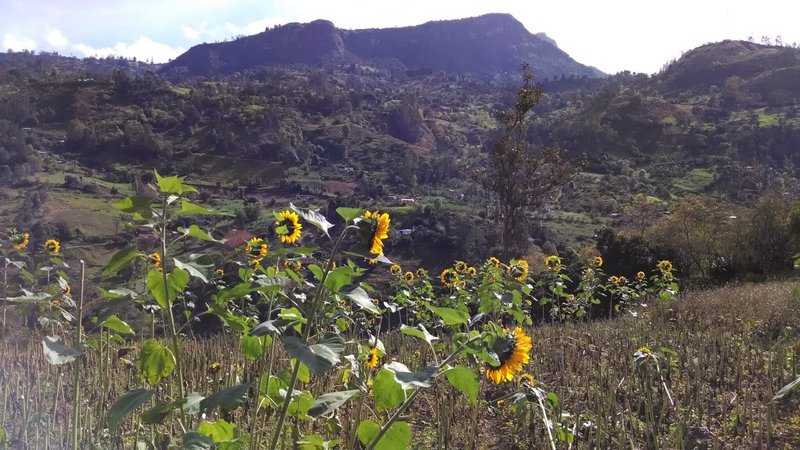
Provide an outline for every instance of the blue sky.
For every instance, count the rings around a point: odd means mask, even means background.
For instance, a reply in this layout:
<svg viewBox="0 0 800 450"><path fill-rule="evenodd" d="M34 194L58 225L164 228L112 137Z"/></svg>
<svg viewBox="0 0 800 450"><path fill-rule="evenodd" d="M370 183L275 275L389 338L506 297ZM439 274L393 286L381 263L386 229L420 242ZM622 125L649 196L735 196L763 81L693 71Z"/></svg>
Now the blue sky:
<svg viewBox="0 0 800 450"><path fill-rule="evenodd" d="M369 28L413 25L428 21L469 17L491 12L510 12L532 32L544 32L557 41L559 47L581 63L592 65L608 73L624 70L653 73L669 60L698 45L725 39L745 39L752 35L758 42L764 34L772 39L780 35L785 43L800 42L800 29L795 23L800 14L800 2L792 0L773 1L713 0L676 0L659 2L643 0L547 0L469 0L453 1L419 0L386 1L340 0L158 0L0 0L0 42L2 49L48 51L77 56L119 55L163 63L196 44L257 33L270 26L292 22L305 22L321 18L330 20L340 28Z"/></svg>

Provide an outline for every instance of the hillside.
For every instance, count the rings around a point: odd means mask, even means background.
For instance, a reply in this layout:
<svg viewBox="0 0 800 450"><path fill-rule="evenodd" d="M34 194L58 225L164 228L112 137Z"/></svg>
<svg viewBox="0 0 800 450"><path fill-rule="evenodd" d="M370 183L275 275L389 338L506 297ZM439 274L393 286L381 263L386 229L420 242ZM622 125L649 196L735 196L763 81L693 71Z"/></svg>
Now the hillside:
<svg viewBox="0 0 800 450"><path fill-rule="evenodd" d="M262 66L293 64L348 66L353 70L363 61L398 61L405 69L422 73L437 71L487 78L514 75L523 61L527 61L541 78L565 75L597 77L604 75L595 68L585 66L573 60L549 38L529 33L521 23L508 14L491 14L467 19L429 22L418 26L382 29L346 30L336 28L332 22L319 20L304 24L293 23L273 28L252 36L243 37L232 41L212 44L205 43L194 47L163 67L162 73L184 73L192 75L226 74Z"/></svg>

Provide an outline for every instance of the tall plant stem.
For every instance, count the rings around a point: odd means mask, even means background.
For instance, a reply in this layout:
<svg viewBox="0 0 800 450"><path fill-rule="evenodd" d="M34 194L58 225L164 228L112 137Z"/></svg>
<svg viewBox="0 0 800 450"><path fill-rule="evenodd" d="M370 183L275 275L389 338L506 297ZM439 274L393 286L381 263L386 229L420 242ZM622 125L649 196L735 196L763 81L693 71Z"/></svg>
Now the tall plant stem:
<svg viewBox="0 0 800 450"><path fill-rule="evenodd" d="M316 314L319 307L320 299L324 285L331 268L331 264L342 242L348 231L348 227L345 228L335 243L324 269L323 275L319 283L311 304L309 315L303 335L303 343L307 346L310 336L316 318ZM269 449L276 450L279 441L291 401L294 388L298 378L301 364L298 360L293 369L290 380L288 384L286 394L278 420L277 426L272 438Z"/></svg>
<svg viewBox="0 0 800 450"><path fill-rule="evenodd" d="M379 432L366 448L366 450L373 450L375 446L385 434L411 404L415 398L423 389L422 387L418 387L410 394L385 424L381 428ZM461 344L455 351L437 366L436 374L437 374L462 352L468 345L483 337L479 335Z"/></svg>
<svg viewBox="0 0 800 450"><path fill-rule="evenodd" d="M176 369L178 377L178 394L181 401L180 411L182 428L187 426L185 411L182 400L185 399L184 384L184 376L178 339L178 334L172 306L172 302L169 298L169 288L167 270L167 249L166 232L168 220L167 213L167 199L165 198L163 202L163 224L161 228L161 257L162 265L161 269L162 273L165 296L168 306L168 315L170 324L171 344L176 363Z"/></svg>
<svg viewBox="0 0 800 450"><path fill-rule="evenodd" d="M80 449L79 444L80 416L79 418L80 404L80 382L81 358L77 357L74 363L73 384L72 427L72 449ZM80 347L82 340L82 324L84 293L85 269L85 264L84 260L80 260L81 269L80 274L80 292L77 310L77 318L76 331L74 339L76 347Z"/></svg>

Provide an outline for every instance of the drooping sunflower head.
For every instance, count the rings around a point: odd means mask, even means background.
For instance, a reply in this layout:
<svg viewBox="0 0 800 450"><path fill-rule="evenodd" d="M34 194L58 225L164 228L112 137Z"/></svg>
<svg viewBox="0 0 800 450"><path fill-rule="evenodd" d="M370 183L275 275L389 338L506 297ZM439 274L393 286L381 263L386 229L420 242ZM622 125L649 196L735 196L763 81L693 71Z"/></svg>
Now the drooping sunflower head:
<svg viewBox="0 0 800 450"><path fill-rule="evenodd" d="M657 267L662 273L670 272L673 270L673 266L671 262L667 260L663 260L658 262Z"/></svg>
<svg viewBox="0 0 800 450"><path fill-rule="evenodd" d="M475 267L471 267L471 266L467 268L466 272L468 276L475 277L477 274L477 270Z"/></svg>
<svg viewBox="0 0 800 450"><path fill-rule="evenodd" d="M560 272L562 268L562 263L560 258L556 255L551 255L546 257L544 261L547 268L549 270L552 272Z"/></svg>
<svg viewBox="0 0 800 450"><path fill-rule="evenodd" d="M619 276L618 279L620 285L623 285L627 283L627 281L626 277L623 276Z"/></svg>
<svg viewBox="0 0 800 450"><path fill-rule="evenodd" d="M255 237L247 241L245 248L245 253L251 258L263 258L267 255L268 251L268 245L262 238Z"/></svg>
<svg viewBox="0 0 800 450"><path fill-rule="evenodd" d="M369 265L377 265L378 261L376 258L367 258L366 261Z"/></svg>
<svg viewBox="0 0 800 450"><path fill-rule="evenodd" d="M442 284L446 287L450 288L455 287L459 280L458 274L455 270L451 268L447 268L442 271L440 276L440 280Z"/></svg>
<svg viewBox="0 0 800 450"><path fill-rule="evenodd" d="M413 272L409 271L407 271L406 273L405 271L404 277L407 282L411 282L414 280L415 276Z"/></svg>
<svg viewBox="0 0 800 450"><path fill-rule="evenodd" d="M370 350L364 363L365 368L370 369L377 368L379 360L378 348L374 347L370 349Z"/></svg>
<svg viewBox="0 0 800 450"><path fill-rule="evenodd" d="M420 278L424 278L428 276L428 272L426 269L422 268L418 268L415 273L416 277Z"/></svg>
<svg viewBox="0 0 800 450"><path fill-rule="evenodd" d="M301 235L302 225L299 220L298 214L292 211L286 210L276 214L275 230L282 243L293 244L299 241Z"/></svg>
<svg viewBox="0 0 800 450"><path fill-rule="evenodd" d="M536 386L536 381L534 377L528 373L520 373L517 377L517 382L521 385L525 386L526 385L532 387Z"/></svg>
<svg viewBox="0 0 800 450"><path fill-rule="evenodd" d="M390 223L390 218L387 212L382 214L378 211L365 211L362 220L359 224L363 234L365 234L368 240L369 252L376 255L383 255L384 239L388 238L388 234Z"/></svg>
<svg viewBox="0 0 800 450"><path fill-rule="evenodd" d="M460 274L465 272L466 271L468 267L465 261L457 261L454 266L456 272Z"/></svg>
<svg viewBox="0 0 800 450"><path fill-rule="evenodd" d="M526 260L522 259L517 260L512 260L509 265L508 272L510 276L519 281L524 281L527 279L529 272L529 266Z"/></svg>
<svg viewBox="0 0 800 450"><path fill-rule="evenodd" d="M674 279L673 274L670 272L664 272L662 275L662 279L666 282L672 282Z"/></svg>
<svg viewBox="0 0 800 450"><path fill-rule="evenodd" d="M500 263L499 259L493 256L489 258L488 257L487 263L492 265L497 268L499 268L501 263Z"/></svg>
<svg viewBox="0 0 800 450"><path fill-rule="evenodd" d="M521 371L530 359L529 353L532 348L532 340L520 327L516 327L515 329L503 335L497 337L492 348L493 352L497 355L499 362L499 366L492 366L490 365L486 367L486 377L496 384L513 381L515 374Z"/></svg>
<svg viewBox="0 0 800 450"><path fill-rule="evenodd" d="M402 267L397 264L392 264L389 270L392 275L399 276L401 273L402 275Z"/></svg>
<svg viewBox="0 0 800 450"><path fill-rule="evenodd" d="M646 277L646 275L644 271L639 271L638 273L637 271L636 278L641 281L645 279Z"/></svg>
<svg viewBox="0 0 800 450"><path fill-rule="evenodd" d="M12 245L13 249L17 251L21 250L25 248L29 245L30 239L30 233L26 232L19 235L12 236Z"/></svg>
<svg viewBox="0 0 800 450"><path fill-rule="evenodd" d="M149 255L148 256L148 260L151 265L155 268L157 269L161 269L162 265L162 263L161 254L157 252L154 252Z"/></svg>
<svg viewBox="0 0 800 450"><path fill-rule="evenodd" d="M263 259L264 258L254 258L250 260L250 263L253 268L258 267L261 263Z"/></svg>
<svg viewBox="0 0 800 450"><path fill-rule="evenodd" d="M593 260L593 261L595 268L601 268L604 262L603 258L600 256L595 256Z"/></svg>
<svg viewBox="0 0 800 450"><path fill-rule="evenodd" d="M620 280L618 276L610 276L609 278L609 282L614 285L618 285L620 284Z"/></svg>
<svg viewBox="0 0 800 450"><path fill-rule="evenodd" d="M220 277L224 276L225 272L223 268L218 268L215 270L215 274Z"/></svg>
<svg viewBox="0 0 800 450"><path fill-rule="evenodd" d="M47 252L51 254L59 254L61 247L59 241L53 238L49 239L45 242L44 247Z"/></svg>

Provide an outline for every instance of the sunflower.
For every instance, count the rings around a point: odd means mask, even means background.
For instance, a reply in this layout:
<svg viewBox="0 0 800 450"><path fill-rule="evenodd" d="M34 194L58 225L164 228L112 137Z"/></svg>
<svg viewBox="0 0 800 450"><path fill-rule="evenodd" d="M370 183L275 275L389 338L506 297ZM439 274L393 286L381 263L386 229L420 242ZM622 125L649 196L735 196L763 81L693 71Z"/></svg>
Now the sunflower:
<svg viewBox="0 0 800 450"><path fill-rule="evenodd" d="M49 253L54 254L59 254L60 250L60 244L58 240L54 239L49 239L45 242L44 246L45 250Z"/></svg>
<svg viewBox="0 0 800 450"><path fill-rule="evenodd" d="M619 285L620 283L619 277L615 276L610 276L608 281L615 285Z"/></svg>
<svg viewBox="0 0 800 450"><path fill-rule="evenodd" d="M675 279L674 278L671 272L664 272L662 276L663 280L666 282L671 282Z"/></svg>
<svg viewBox="0 0 800 450"><path fill-rule="evenodd" d="M521 385L526 385L526 384L532 387L536 385L536 381L535 378L531 375L527 373L520 373L517 378L517 382Z"/></svg>
<svg viewBox="0 0 800 450"><path fill-rule="evenodd" d="M529 271L529 266L526 260L522 259L517 260L512 260L509 266L509 274L515 279L519 281L524 281L527 279Z"/></svg>
<svg viewBox="0 0 800 450"><path fill-rule="evenodd" d="M71 289L69 285L66 285L63 290L63 294L66 296L69 296L71 293Z"/></svg>
<svg viewBox="0 0 800 450"><path fill-rule="evenodd" d="M302 225L299 220L297 213L287 210L277 214L277 220L275 224L276 231L282 243L293 244L299 240L301 235Z"/></svg>
<svg viewBox="0 0 800 450"><path fill-rule="evenodd" d="M267 255L268 251L268 245L261 238L255 237L247 241L245 248L245 252L252 258L263 258Z"/></svg>
<svg viewBox="0 0 800 450"><path fill-rule="evenodd" d="M553 272L560 272L562 267L562 263L560 258L556 255L551 255L546 257L544 261L547 269Z"/></svg>
<svg viewBox="0 0 800 450"><path fill-rule="evenodd" d="M418 268L416 271L416 277L420 278L424 278L427 277L428 273L426 269L422 268Z"/></svg>
<svg viewBox="0 0 800 450"><path fill-rule="evenodd" d="M639 280L644 280L646 276L645 272L641 271L639 271L638 273L637 271L636 278Z"/></svg>
<svg viewBox="0 0 800 450"><path fill-rule="evenodd" d="M373 258L367 258L366 261L369 265L377 265L378 261L377 259Z"/></svg>
<svg viewBox="0 0 800 450"><path fill-rule="evenodd" d="M402 274L402 268L397 264L392 264L389 270L391 274L397 276L401 274Z"/></svg>
<svg viewBox="0 0 800 450"><path fill-rule="evenodd" d="M490 366L486 368L486 377L490 380L497 384L513 380L516 373L520 372L525 364L529 363L530 357L529 352L532 347L532 342L530 336L527 336L520 327L516 327L513 331L507 333L503 336L499 336L495 342L493 348L494 353L497 354L500 363L498 367Z"/></svg>
<svg viewBox="0 0 800 450"><path fill-rule="evenodd" d="M627 282L627 281L626 277L622 276L619 276L618 281L619 279L619 284L626 284Z"/></svg>
<svg viewBox="0 0 800 450"><path fill-rule="evenodd" d="M493 256L486 261L490 264L497 268L499 268L501 263L500 263L499 259Z"/></svg>
<svg viewBox="0 0 800 450"><path fill-rule="evenodd" d="M368 369L372 369L378 366L379 357L377 348L371 348L364 365Z"/></svg>
<svg viewBox="0 0 800 450"><path fill-rule="evenodd" d="M251 266L255 268L256 267L260 265L263 259L264 258L253 258L255 259L251 259L250 264L251 262Z"/></svg>
<svg viewBox="0 0 800 450"><path fill-rule="evenodd" d="M162 267L162 261L160 253L156 252L154 252L147 256L149 261L154 267L154 268L159 269Z"/></svg>
<svg viewBox="0 0 800 450"><path fill-rule="evenodd" d="M657 267L662 273L670 272L673 270L673 266L671 262L667 260L663 260L658 262Z"/></svg>
<svg viewBox="0 0 800 450"><path fill-rule="evenodd" d="M414 280L415 276L413 272L407 271L409 272L405 272L404 277L406 281L410 282Z"/></svg>
<svg viewBox="0 0 800 450"><path fill-rule="evenodd" d="M441 283L446 287L452 288L458 283L459 279L458 273L452 268L447 268L442 271L440 277Z"/></svg>
<svg viewBox="0 0 800 450"><path fill-rule="evenodd" d="M455 265L455 271L460 274L466 271L468 266L467 265L464 261L457 261Z"/></svg>
<svg viewBox="0 0 800 450"><path fill-rule="evenodd" d="M388 238L388 233L390 222L390 216L386 213L380 214L380 211L369 212L371 211L366 211L364 215L365 222L372 223L370 248L370 253L377 255L382 255L383 253L384 239Z"/></svg>
<svg viewBox="0 0 800 450"><path fill-rule="evenodd" d="M13 249L19 251L28 246L30 241L30 234L26 232L19 236L13 240L12 245L13 245Z"/></svg>
<svg viewBox="0 0 800 450"><path fill-rule="evenodd" d="M594 266L597 268L603 267L602 266L604 262L603 258L600 256L595 256L593 260Z"/></svg>
<svg viewBox="0 0 800 450"><path fill-rule="evenodd" d="M220 277L224 276L225 273L223 268L217 268L215 271L216 275L218 275Z"/></svg>
<svg viewBox="0 0 800 450"><path fill-rule="evenodd" d="M468 267L466 271L469 276L473 277L477 275L477 269L474 267Z"/></svg>

